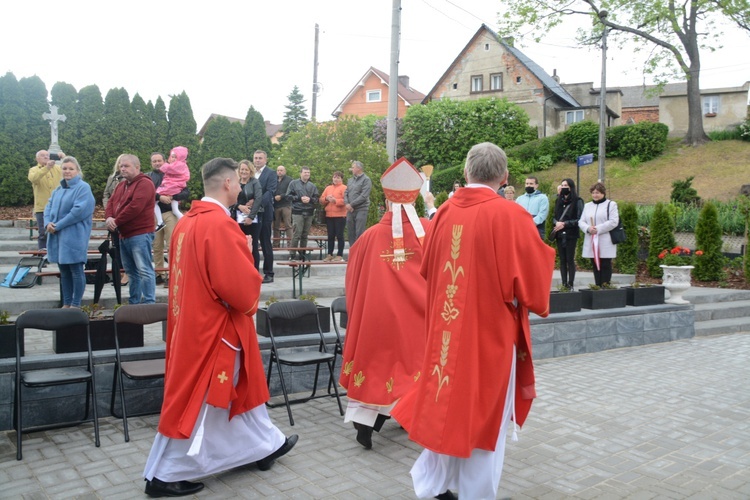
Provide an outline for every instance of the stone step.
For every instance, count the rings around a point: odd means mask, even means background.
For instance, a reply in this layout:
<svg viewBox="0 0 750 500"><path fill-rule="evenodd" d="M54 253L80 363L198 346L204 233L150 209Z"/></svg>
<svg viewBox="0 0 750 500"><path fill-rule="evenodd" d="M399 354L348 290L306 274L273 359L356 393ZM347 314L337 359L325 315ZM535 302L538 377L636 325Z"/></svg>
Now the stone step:
<svg viewBox="0 0 750 500"><path fill-rule="evenodd" d="M698 322L722 319L740 318L745 317L750 319L750 300L736 300L725 302L703 303L695 304L695 321Z"/></svg>
<svg viewBox="0 0 750 500"><path fill-rule="evenodd" d="M695 336L703 336L745 332L750 331L750 317L740 317L738 318L732 318L718 319L706 321L695 322Z"/></svg>
<svg viewBox="0 0 750 500"><path fill-rule="evenodd" d="M694 304L700 304L715 303L737 301L750 300L750 290L722 289L699 287L693 286L684 293L683 298Z"/></svg>

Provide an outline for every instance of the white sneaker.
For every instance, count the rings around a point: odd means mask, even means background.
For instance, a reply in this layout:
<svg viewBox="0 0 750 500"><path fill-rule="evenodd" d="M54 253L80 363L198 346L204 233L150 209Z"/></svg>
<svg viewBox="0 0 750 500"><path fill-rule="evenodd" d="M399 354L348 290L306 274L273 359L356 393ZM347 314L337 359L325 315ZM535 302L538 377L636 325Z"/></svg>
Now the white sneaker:
<svg viewBox="0 0 750 500"><path fill-rule="evenodd" d="M334 260L334 256L332 255L328 255L322 260L325 262L330 262Z"/></svg>
<svg viewBox="0 0 750 500"><path fill-rule="evenodd" d="M333 262L343 262L344 260L342 256L337 256L333 258Z"/></svg>

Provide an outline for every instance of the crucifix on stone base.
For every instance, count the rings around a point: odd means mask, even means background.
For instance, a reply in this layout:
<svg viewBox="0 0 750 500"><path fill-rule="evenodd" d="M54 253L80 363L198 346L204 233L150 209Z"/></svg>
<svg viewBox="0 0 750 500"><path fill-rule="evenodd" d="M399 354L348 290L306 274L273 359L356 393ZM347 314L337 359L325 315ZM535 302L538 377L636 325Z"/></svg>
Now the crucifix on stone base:
<svg viewBox="0 0 750 500"><path fill-rule="evenodd" d="M58 154L62 151L58 143L58 122L62 121L63 122L67 120L65 115L58 114L58 107L50 104L50 112L42 115L43 119L50 121L51 131L51 143L48 149L50 154Z"/></svg>

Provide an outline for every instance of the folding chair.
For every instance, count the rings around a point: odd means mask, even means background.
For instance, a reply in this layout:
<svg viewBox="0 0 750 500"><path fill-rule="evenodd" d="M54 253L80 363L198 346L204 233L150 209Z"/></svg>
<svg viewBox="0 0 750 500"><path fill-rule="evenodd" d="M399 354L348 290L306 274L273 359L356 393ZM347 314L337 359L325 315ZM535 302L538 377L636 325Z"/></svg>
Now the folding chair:
<svg viewBox="0 0 750 500"><path fill-rule="evenodd" d="M267 323L269 336L272 344L267 374L267 383L270 389L272 366L276 363L284 398L290 421L290 425L294 425L291 408L291 404L302 403L319 397L329 397L328 393L316 396L320 364L327 364L331 379L333 375L333 366L335 358L335 354L327 352L325 341L319 319L316 305L310 301L302 300L295 301L278 302L270 305L267 312ZM273 332L276 321L281 320L295 320L304 318L316 324L319 337L317 341L307 345L318 345L318 350L299 350L300 345L296 341L294 347L284 348L279 348ZM309 396L290 400L281 366L285 365L294 367L316 365L314 383L312 392ZM340 414L344 415L337 387L334 384L334 392L338 403ZM295 337L298 341L302 335L310 336L310 334L284 334L285 338ZM271 404L270 402L266 405L272 408L280 406L282 404Z"/></svg>
<svg viewBox="0 0 750 500"><path fill-rule="evenodd" d="M100 447L98 419L96 401L96 386L90 329L88 316L79 309L41 309L39 310L29 310L19 315L16 321L16 363L14 409L14 426L17 432L17 460L22 460L22 433L71 426L88 421L89 409L92 408L96 447ZM62 367L21 372L21 346L25 328L52 331L74 326L85 326L87 334L88 358L87 367ZM41 388L69 384L74 384L86 382L86 401L84 418L76 421L39 426L29 429L23 429L23 388Z"/></svg>
<svg viewBox="0 0 750 500"><path fill-rule="evenodd" d="M35 272L41 272L46 260L46 256L36 256L32 257L22 257L17 265L12 268L1 285L12 288L30 288L36 285L40 278L36 276Z"/></svg>
<svg viewBox="0 0 750 500"><path fill-rule="evenodd" d="M339 323L336 318L336 314L339 314L339 321L340 321L343 316L347 314L345 297L337 297L332 303L330 307L334 330L336 337L336 341L334 345L334 356L340 356L343 360L343 344L339 328ZM330 378L328 388L328 394L331 394L332 385L334 385L338 382ZM333 365L335 374L335 369L336 359L334 357ZM347 392L342 392L339 396L346 396Z"/></svg>
<svg viewBox="0 0 750 500"><path fill-rule="evenodd" d="M163 379L165 375L165 358L129 361L122 361L119 343L118 325L126 323L142 325L146 325L167 320L168 306L165 302L164 303L146 304L125 305L115 310L114 319L115 352L116 358L114 369L110 406L110 411L113 416L123 419L123 423L125 442L129 442L128 418L123 380L123 374L130 380L144 380ZM118 383L122 414L118 415L115 410L115 401L118 388ZM144 413L130 414L134 416L148 414Z"/></svg>

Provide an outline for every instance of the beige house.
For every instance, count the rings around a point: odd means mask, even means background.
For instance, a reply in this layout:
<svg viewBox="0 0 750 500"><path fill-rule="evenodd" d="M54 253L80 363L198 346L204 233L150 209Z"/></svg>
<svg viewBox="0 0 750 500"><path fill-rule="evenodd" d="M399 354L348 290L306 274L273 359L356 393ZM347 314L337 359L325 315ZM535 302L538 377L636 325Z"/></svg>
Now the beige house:
<svg viewBox="0 0 750 500"><path fill-rule="evenodd" d="M466 100L495 97L499 99L505 98L527 111L531 125L537 128L539 137L550 136L565 130L570 124L585 120L599 121L599 90L594 89L591 82L568 85L562 84L554 71L552 77L514 46L512 38L501 38L487 26L483 24L426 96L423 103L436 99ZM610 126L619 124L620 92L614 90L607 92L607 122Z"/></svg>
<svg viewBox="0 0 750 500"><path fill-rule="evenodd" d="M701 99L703 110L703 125L706 132L726 130L737 126L748 117L748 91L750 87L750 82L745 82L743 86L713 89L701 89ZM682 83L680 88L663 92L659 99L659 121L667 125L671 136L683 136L687 133L688 125L688 112L686 83Z"/></svg>

